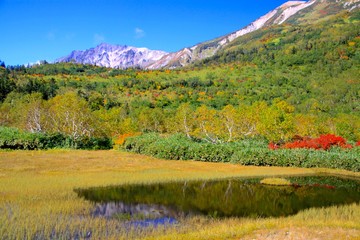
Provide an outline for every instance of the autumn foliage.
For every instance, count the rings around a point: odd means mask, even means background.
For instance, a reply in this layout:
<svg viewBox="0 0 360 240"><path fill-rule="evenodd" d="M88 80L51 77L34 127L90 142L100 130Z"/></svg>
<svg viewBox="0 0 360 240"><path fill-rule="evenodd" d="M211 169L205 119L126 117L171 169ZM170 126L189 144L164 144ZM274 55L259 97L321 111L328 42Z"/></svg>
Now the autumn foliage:
<svg viewBox="0 0 360 240"><path fill-rule="evenodd" d="M122 134L117 137L114 141L114 144L117 145L122 145L128 137L131 137L140 135L142 133L124 133L126 134Z"/></svg>
<svg viewBox="0 0 360 240"><path fill-rule="evenodd" d="M352 148L352 145L346 143L346 140L342 137L331 134L328 134L324 135L320 135L320 137L316 138L304 137L296 136L292 142L288 142L284 144L280 145L281 144L276 144L272 142L269 144L269 148L273 150L280 149L278 148L291 149L302 148L320 150L327 150L335 146L348 149Z"/></svg>

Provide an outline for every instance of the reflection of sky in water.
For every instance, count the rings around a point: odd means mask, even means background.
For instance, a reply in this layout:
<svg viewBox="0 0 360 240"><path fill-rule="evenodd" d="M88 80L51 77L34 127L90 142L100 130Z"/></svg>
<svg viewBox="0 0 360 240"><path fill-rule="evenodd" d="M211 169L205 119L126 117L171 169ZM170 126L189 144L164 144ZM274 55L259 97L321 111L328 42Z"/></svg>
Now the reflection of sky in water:
<svg viewBox="0 0 360 240"><path fill-rule="evenodd" d="M271 186L259 184L260 179L232 179L209 181L176 182L170 183L146 185L132 185L107 187L76 190L79 195L96 203L95 216L111 217L128 215L131 220L141 220L140 224L157 224L155 219L173 219L198 214L217 217L275 217L292 215L304 209L315 207L323 207L356 203L360 203L360 185L358 180L354 180L329 176L309 176L288 178L294 185L288 186Z"/></svg>
<svg viewBox="0 0 360 240"><path fill-rule="evenodd" d="M175 224L177 223L176 219L167 217L163 217L163 218L152 219L140 220L130 222L130 225L136 227L156 227L160 225L168 225Z"/></svg>

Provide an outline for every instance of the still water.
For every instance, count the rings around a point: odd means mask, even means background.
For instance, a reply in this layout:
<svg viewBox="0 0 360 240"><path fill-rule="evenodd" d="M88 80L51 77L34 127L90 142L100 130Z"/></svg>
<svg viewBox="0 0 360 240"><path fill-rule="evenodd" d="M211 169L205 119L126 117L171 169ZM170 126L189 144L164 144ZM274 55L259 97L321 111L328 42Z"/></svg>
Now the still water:
<svg viewBox="0 0 360 240"><path fill-rule="evenodd" d="M275 217L292 215L304 209L356 203L360 203L360 179L349 179L332 176L307 176L305 177L293 177L285 178L291 181L292 185L288 186L272 186L260 184L260 179L231 179L207 181L191 181L149 184L114 186L75 190L80 196L97 204L94 210L94 216L114 217L134 219L167 219L171 221L180 217L197 214L218 217Z"/></svg>

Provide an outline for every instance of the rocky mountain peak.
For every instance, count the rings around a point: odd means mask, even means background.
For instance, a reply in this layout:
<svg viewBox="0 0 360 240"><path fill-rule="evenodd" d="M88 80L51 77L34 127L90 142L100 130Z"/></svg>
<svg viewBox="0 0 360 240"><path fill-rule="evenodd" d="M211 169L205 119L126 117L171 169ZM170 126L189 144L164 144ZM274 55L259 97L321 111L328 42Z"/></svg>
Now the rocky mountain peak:
<svg viewBox="0 0 360 240"><path fill-rule="evenodd" d="M84 64L90 64L100 66L115 68L120 68L139 67L144 68L153 62L157 61L167 53L163 51L152 50L145 48L138 48L130 46L122 45L114 45L106 43L102 43L95 47L81 51L74 51L69 55L56 60L56 62L74 62Z"/></svg>
<svg viewBox="0 0 360 240"><path fill-rule="evenodd" d="M175 68L185 66L199 60L210 57L217 53L219 50L224 48L236 39L242 36L258 30L264 27L286 23L297 24L310 24L319 20L325 14L335 14L344 10L351 11L360 7L360 0L310 0L308 1L289 1L262 16L245 27L239 30L221 37L189 47L181 49L177 52L167 53L163 51L151 50L144 48L139 48L123 45L114 45L103 43L94 48L83 51L74 51L68 56L58 59L57 62L68 62L72 61L85 64L95 64L99 66L118 68L138 67L151 69L168 68Z"/></svg>

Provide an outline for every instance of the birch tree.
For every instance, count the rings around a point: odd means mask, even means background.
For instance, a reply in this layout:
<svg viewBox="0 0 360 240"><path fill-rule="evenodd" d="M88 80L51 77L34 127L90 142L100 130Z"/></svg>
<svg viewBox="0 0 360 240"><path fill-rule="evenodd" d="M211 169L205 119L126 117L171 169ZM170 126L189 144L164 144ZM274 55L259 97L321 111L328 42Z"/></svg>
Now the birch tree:
<svg viewBox="0 0 360 240"><path fill-rule="evenodd" d="M220 136L223 134L223 130L221 120L216 110L207 108L205 105L203 105L196 109L195 116L195 120L196 124L195 133L196 135L204 140L214 144L221 143L222 141Z"/></svg>
<svg viewBox="0 0 360 240"><path fill-rule="evenodd" d="M58 95L49 101L50 108L49 106L48 116L51 123L52 131L56 132L60 132L72 137L71 138L75 143L79 138L84 137L91 137L95 130L92 124L93 120L92 115L87 105L87 102L72 92L70 92L63 95Z"/></svg>
<svg viewBox="0 0 360 240"><path fill-rule="evenodd" d="M46 120L45 115L45 108L41 93L35 93L27 96L26 101L27 102L25 106L24 106L26 114L26 129L32 133L41 132L45 131Z"/></svg>
<svg viewBox="0 0 360 240"><path fill-rule="evenodd" d="M185 133L187 137L191 139L193 134L194 113L194 110L191 108L190 103L182 103L177 110L175 115L170 121L172 122L167 125L171 125L170 129L174 132L180 132Z"/></svg>

